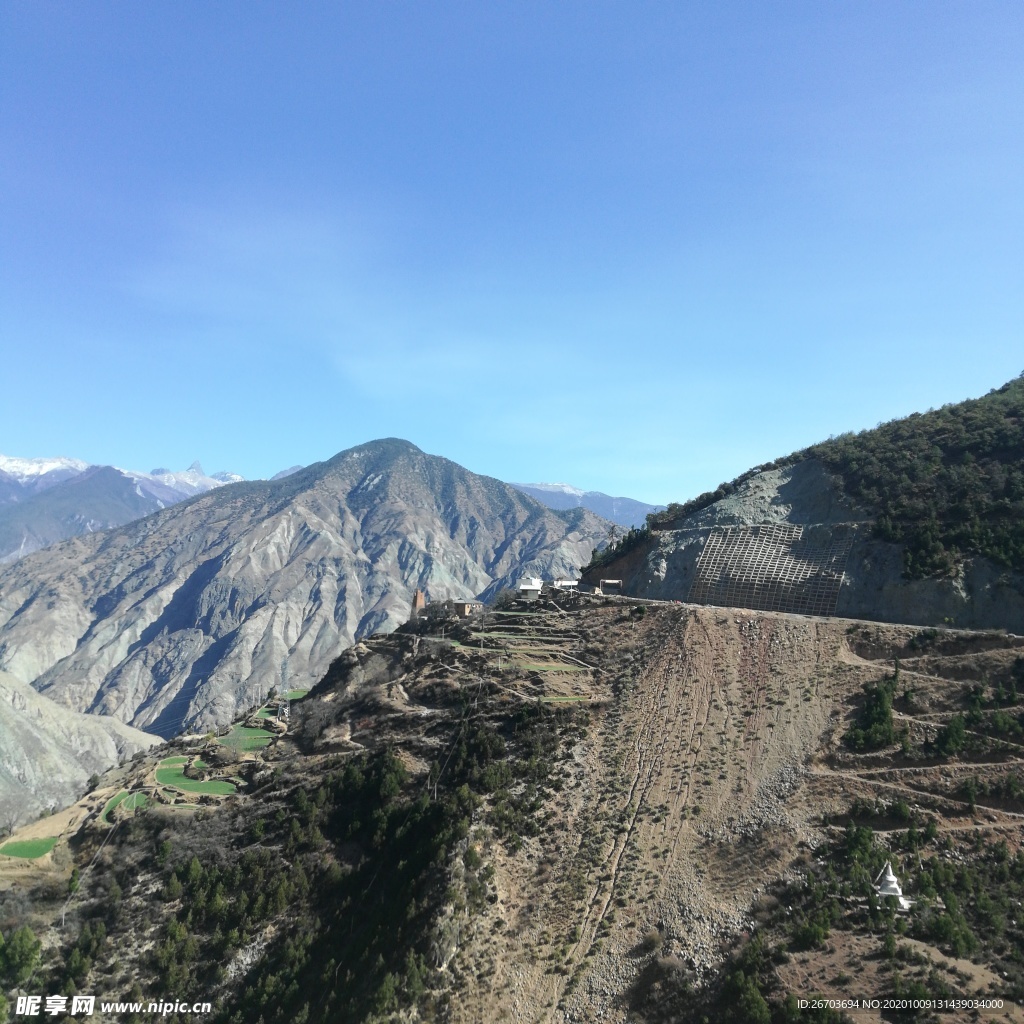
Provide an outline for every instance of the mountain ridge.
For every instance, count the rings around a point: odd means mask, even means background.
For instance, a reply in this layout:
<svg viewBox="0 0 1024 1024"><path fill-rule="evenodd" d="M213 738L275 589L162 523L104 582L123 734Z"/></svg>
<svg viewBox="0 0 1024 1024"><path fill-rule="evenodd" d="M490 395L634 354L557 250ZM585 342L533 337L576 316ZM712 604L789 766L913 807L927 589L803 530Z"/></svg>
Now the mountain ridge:
<svg viewBox="0 0 1024 1024"><path fill-rule="evenodd" d="M197 460L182 473L160 468L147 474L111 466L94 465L70 458L21 459L0 455L0 565L70 537L119 526L196 495L243 479L236 474L221 472L208 477Z"/></svg>
<svg viewBox="0 0 1024 1024"><path fill-rule="evenodd" d="M572 485L561 483L520 483L512 482L511 486L530 495L551 508L561 510L577 507L583 507L621 526L634 527L642 524L648 515L662 511L666 506L654 505L626 497L615 497L599 491L585 491Z"/></svg>
<svg viewBox="0 0 1024 1024"><path fill-rule="evenodd" d="M186 726L207 727L227 721L269 686L311 685L342 648L362 635L397 626L408 618L412 592L420 588L433 598L486 599L524 575L564 576L573 573L607 534L608 524L582 509L556 513L494 478L480 476L397 438L357 446L277 481L244 482L196 496L150 516L100 534L82 536L29 555L0 572L0 667L54 699L80 710L104 713L167 736Z"/></svg>
<svg viewBox="0 0 1024 1024"><path fill-rule="evenodd" d="M798 578L823 580L832 573L841 575L832 614L894 622L1024 631L1024 377L1019 377L984 396L900 419L854 435L842 435L750 470L713 491L649 516L645 525L594 556L583 577L594 583L598 576L623 577L629 594L686 601L691 594L718 594L710 603L749 601L751 607L782 607ZM815 545L847 550L840 563L809 562L792 544L805 548L813 537ZM745 535L749 555L739 555Z"/></svg>

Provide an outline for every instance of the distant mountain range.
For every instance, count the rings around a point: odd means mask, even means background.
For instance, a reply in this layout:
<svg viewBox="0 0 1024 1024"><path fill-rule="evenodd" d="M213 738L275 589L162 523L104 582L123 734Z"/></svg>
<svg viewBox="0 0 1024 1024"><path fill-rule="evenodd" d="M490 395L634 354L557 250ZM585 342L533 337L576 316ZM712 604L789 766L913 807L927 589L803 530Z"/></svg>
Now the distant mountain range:
<svg viewBox="0 0 1024 1024"><path fill-rule="evenodd" d="M619 525L627 527L642 526L648 514L663 510L665 506L653 505L625 497L613 497L598 491L585 491L565 483L511 483L513 487L535 498L550 508L562 510L579 507L585 508Z"/></svg>
<svg viewBox="0 0 1024 1024"><path fill-rule="evenodd" d="M335 657L359 637L392 629L408 619L413 591L423 589L430 598L487 598L525 575L552 577L574 574L607 539L611 524L582 507L556 512L499 480L477 475L401 440L387 439L363 445L275 480L222 485L114 529L80 535L18 559L0 572L0 670L69 709L107 715L162 736L227 722L271 686L307 688L320 678ZM120 471L107 468L84 472L50 488L106 484Z"/></svg>
<svg viewBox="0 0 1024 1024"><path fill-rule="evenodd" d="M0 565L66 539L120 526L226 484L242 482L245 478L227 471L207 475L198 461L181 473L158 467L147 473L91 464L74 458L18 458L0 455ZM624 497L613 497L598 491L585 491L564 483L514 483L510 485L555 510L585 508L621 527L643 526L647 515L665 508ZM271 476L272 481L282 480L299 472L305 467L294 465Z"/></svg>
<svg viewBox="0 0 1024 1024"><path fill-rule="evenodd" d="M183 473L160 468L145 473L93 465L71 458L37 458L25 459L0 456L0 563L12 561L64 539L121 525L215 488L243 480L239 475L223 472L208 477L196 461Z"/></svg>

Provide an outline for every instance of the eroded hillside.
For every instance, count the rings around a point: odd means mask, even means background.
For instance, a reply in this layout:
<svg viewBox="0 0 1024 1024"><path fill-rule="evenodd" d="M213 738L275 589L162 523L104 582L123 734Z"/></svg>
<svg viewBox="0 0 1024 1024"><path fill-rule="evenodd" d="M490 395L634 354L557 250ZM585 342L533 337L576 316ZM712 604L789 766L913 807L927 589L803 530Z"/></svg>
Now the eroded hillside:
<svg viewBox="0 0 1024 1024"><path fill-rule="evenodd" d="M83 714L61 706L38 694L29 686L0 671L0 826L11 827L67 803L69 794L77 795L83 792L90 777L122 759L160 742L159 738L142 732L109 717Z"/></svg>
<svg viewBox="0 0 1024 1024"><path fill-rule="evenodd" d="M755 468L690 501L648 516L645 528L631 530L615 544L595 553L583 577L593 585L608 577L624 580L625 592L639 597L934 626L1024 631L1024 378L1018 378L982 397L886 423L857 434L845 434Z"/></svg>
<svg viewBox="0 0 1024 1024"><path fill-rule="evenodd" d="M368 640L345 653L265 745L248 752L244 726L223 741L181 740L105 779L52 852L8 871L0 921L4 934L28 922L44 940L35 985L150 997L212 998L220 1020L646 1021L803 1019L791 1001L815 991L848 997L928 990L962 996L1024 995L1019 908L1024 891L1021 707L1024 641L998 634L970 634L674 605L611 603L492 612L467 624ZM874 898L870 883L885 859L891 859L915 907L904 915ZM55 924L73 862L83 870L91 860L62 932Z"/></svg>
<svg viewBox="0 0 1024 1024"><path fill-rule="evenodd" d="M57 544L0 571L0 669L66 707L110 717L168 738L186 729L222 726L270 687L310 687L344 648L371 631L393 629L408 619L412 593L419 588L432 599L471 599L510 585L523 574L568 575L607 534L608 524L582 509L557 513L495 479L480 476L397 439L366 443L279 480L228 485L118 529Z"/></svg>

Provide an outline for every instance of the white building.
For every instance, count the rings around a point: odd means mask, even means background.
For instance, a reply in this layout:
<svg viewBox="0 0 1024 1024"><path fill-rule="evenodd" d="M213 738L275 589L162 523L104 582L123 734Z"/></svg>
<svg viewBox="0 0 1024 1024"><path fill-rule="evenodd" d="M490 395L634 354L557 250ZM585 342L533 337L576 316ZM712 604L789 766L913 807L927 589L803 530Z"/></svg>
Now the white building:
<svg viewBox="0 0 1024 1024"><path fill-rule="evenodd" d="M552 582L551 586L558 590L568 591L577 590L580 582L579 580L563 579L557 579Z"/></svg>
<svg viewBox="0 0 1024 1024"><path fill-rule="evenodd" d="M901 910L908 910L914 903L903 896L901 887L892 869L891 862L887 861L879 874L876 878L874 887L880 897L895 897L898 901Z"/></svg>

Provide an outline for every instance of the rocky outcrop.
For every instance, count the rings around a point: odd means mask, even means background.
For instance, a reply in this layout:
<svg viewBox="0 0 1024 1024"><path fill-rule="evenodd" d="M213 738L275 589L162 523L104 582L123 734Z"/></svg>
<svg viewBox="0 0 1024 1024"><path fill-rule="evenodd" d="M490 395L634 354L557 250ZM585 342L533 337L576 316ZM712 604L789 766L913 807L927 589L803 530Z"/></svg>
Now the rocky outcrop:
<svg viewBox="0 0 1024 1024"><path fill-rule="evenodd" d="M363 445L278 480L228 485L118 529L71 540L23 558L0 574L0 669L69 708L110 716L165 736L228 722L270 688L307 688L323 675L331 661L358 637L391 629L408 619L412 592L420 588L432 599L486 597L524 575L561 576L576 572L608 534L609 524L583 509L555 513L497 480L475 475L447 460L427 455L407 442L392 439Z"/></svg>
<svg viewBox="0 0 1024 1024"><path fill-rule="evenodd" d="M980 557L965 559L956 576L911 580L904 576L903 546L874 539L871 517L845 500L820 462L811 459L751 476L730 495L672 524L673 528L654 531L648 540L588 577L623 578L625 592L638 597L686 601L691 593L699 559L715 527L745 527L771 523L799 525L821 536L841 529L855 534L834 613L840 616L930 626L952 625L975 629L999 628L1024 634L1024 574L1003 569Z"/></svg>
<svg viewBox="0 0 1024 1024"><path fill-rule="evenodd" d="M981 557L966 559L954 576L912 580L903 575L903 546L873 540L865 529L851 551L836 613L844 617L929 626L949 625L970 629L1003 629L1016 634L1024 634L1024 574L1002 568Z"/></svg>

